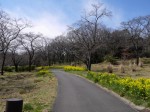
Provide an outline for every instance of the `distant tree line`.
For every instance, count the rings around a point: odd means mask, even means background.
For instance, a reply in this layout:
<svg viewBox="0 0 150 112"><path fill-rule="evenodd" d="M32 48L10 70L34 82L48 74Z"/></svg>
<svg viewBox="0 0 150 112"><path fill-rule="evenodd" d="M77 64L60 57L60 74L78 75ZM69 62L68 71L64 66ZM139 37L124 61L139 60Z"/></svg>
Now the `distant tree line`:
<svg viewBox="0 0 150 112"><path fill-rule="evenodd" d="M87 67L88 70L91 70L91 65L94 63L98 63L103 62L106 56L111 56L120 59L126 59L135 58L137 66L139 63L139 57L150 57L150 15L143 16L137 17L125 22L122 22L119 29L112 29L103 24L101 21L107 17L113 16L112 15L111 11L107 10L102 4L93 4L90 12L84 14L79 21L69 27L67 35L61 35L56 37L52 39L45 37L41 34L36 34L32 32L24 32L23 30L32 26L22 19L15 19L9 16L5 11L1 10L0 13L0 54L1 74L4 75L4 66L15 66L15 71L18 72L18 66L23 66L28 65L29 69L27 70L31 71L31 66L34 65L38 66L45 65L50 66L54 64L63 64L65 63L70 64L74 64L80 62L84 63Z"/></svg>

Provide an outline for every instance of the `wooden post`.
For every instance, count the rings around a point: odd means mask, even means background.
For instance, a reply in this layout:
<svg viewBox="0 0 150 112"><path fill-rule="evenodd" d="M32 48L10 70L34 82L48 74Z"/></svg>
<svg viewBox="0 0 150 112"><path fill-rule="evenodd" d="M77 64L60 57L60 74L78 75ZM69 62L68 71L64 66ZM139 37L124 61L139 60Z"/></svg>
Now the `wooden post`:
<svg viewBox="0 0 150 112"><path fill-rule="evenodd" d="M22 112L23 102L23 100L21 99L13 98L11 99L7 99L6 102L6 108L5 112Z"/></svg>

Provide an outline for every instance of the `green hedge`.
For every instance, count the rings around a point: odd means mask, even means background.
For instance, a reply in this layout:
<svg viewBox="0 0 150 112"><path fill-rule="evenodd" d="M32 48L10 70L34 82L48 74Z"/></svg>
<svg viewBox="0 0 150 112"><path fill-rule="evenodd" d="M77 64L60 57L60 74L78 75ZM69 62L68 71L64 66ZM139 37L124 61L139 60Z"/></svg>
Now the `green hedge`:
<svg viewBox="0 0 150 112"><path fill-rule="evenodd" d="M12 72L15 71L15 67L13 66L5 66L4 69L4 71L8 72Z"/></svg>
<svg viewBox="0 0 150 112"><path fill-rule="evenodd" d="M18 69L19 73L20 72L28 71L29 70L29 66L19 66ZM34 65L32 65L31 68L31 70L35 70L36 66Z"/></svg>
<svg viewBox="0 0 150 112"><path fill-rule="evenodd" d="M29 70L29 66L18 66L18 72L22 72L27 71ZM9 72L11 72L15 71L15 67L13 66L5 66L4 69L4 71ZM36 66L34 65L32 65L31 68L31 70L35 70Z"/></svg>

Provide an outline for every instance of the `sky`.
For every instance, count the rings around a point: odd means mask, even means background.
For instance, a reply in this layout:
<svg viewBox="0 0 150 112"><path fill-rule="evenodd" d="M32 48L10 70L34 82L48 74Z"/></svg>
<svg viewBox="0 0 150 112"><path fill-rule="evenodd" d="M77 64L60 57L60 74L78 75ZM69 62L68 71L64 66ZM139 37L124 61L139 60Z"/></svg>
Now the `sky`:
<svg viewBox="0 0 150 112"><path fill-rule="evenodd" d="M45 36L53 38L57 36L65 34L67 31L68 27L79 20L83 14L84 10L89 11L91 10L91 4L98 2L103 3L106 8L111 11L112 11L112 17L104 19L103 22L107 26L113 28L119 28L120 23L124 21L127 21L135 17L141 16L150 15L150 0L0 0L0 8L8 13L13 17L18 18L24 18L31 22L32 24L32 28L28 28L28 32L29 31L37 33L41 33Z"/></svg>

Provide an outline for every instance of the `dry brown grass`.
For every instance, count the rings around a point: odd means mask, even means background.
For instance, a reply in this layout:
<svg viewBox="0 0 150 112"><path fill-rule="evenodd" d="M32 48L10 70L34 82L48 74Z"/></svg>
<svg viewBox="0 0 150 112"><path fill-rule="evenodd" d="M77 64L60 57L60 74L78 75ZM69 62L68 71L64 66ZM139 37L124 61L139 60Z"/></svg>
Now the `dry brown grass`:
<svg viewBox="0 0 150 112"><path fill-rule="evenodd" d="M51 110L52 105L56 96L57 81L55 77L52 77L52 78L48 76L42 77L37 77L35 74L35 72L30 73L26 72L27 73L11 73L7 74L4 76L0 76L0 112L3 112L5 108L5 100L9 98L22 98L24 101L24 105L28 104L29 105L32 107L32 111L27 105L24 109L24 112L34 112L34 111L38 112L47 111L45 112L50 112Z"/></svg>
<svg viewBox="0 0 150 112"><path fill-rule="evenodd" d="M130 76L135 78L140 77L144 77L148 78L146 77L150 78L150 64L143 64L143 62L141 62L142 64L142 66L137 66L134 64L129 63L132 61L130 60L126 61L122 61L124 62L120 61L119 62L118 61L119 65L114 65L112 66L113 70L113 74L114 73L120 76ZM110 63L104 62L103 63L97 64L93 64L92 67L92 71L102 72L106 72L108 71L107 68L109 64ZM123 73L121 69L124 69L124 71Z"/></svg>
<svg viewBox="0 0 150 112"><path fill-rule="evenodd" d="M109 73L113 73L113 67L110 63L107 67L107 72Z"/></svg>

